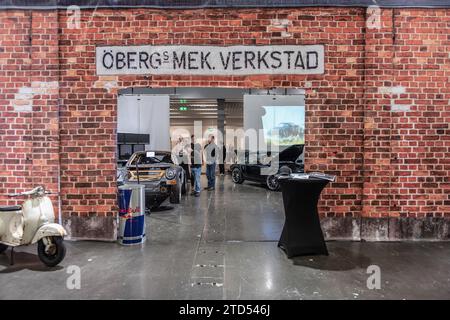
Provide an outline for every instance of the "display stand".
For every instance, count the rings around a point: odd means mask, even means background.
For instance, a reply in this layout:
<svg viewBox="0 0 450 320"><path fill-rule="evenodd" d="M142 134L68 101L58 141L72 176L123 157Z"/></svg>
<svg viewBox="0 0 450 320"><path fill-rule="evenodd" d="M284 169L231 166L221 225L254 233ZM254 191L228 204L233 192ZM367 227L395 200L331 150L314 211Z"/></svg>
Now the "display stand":
<svg viewBox="0 0 450 320"><path fill-rule="evenodd" d="M321 192L329 182L328 180L312 177L305 179L299 179L291 177L281 177L279 180L281 186L285 211L285 222L278 246L284 250L289 258L302 255L328 255L328 253L321 228L320 221L318 214L317 205Z"/></svg>

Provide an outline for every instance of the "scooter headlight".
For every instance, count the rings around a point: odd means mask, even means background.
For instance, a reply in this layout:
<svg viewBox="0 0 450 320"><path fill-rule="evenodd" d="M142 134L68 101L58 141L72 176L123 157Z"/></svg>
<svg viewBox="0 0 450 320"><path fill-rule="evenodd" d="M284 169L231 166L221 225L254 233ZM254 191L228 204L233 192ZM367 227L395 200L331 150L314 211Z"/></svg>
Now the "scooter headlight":
<svg viewBox="0 0 450 320"><path fill-rule="evenodd" d="M176 170L172 168L170 168L166 170L165 175L168 180L171 180L175 178L176 176Z"/></svg>

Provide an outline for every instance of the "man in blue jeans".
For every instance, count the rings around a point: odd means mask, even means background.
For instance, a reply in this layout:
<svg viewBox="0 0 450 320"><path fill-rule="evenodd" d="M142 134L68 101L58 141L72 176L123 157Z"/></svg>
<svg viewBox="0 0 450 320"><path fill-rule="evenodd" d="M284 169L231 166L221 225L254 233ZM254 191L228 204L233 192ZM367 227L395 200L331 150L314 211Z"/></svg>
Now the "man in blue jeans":
<svg viewBox="0 0 450 320"><path fill-rule="evenodd" d="M191 179L193 179L193 190L190 194L198 197L200 196L201 188L201 181L202 159L202 149L200 144L196 143L195 142L195 138L193 134L191 137L191 175L192 173Z"/></svg>
<svg viewBox="0 0 450 320"><path fill-rule="evenodd" d="M216 164L217 146L215 143L215 137L212 135L210 135L208 141L207 145L205 146L206 160L206 174L208 181L208 185L205 189L209 191L214 190L215 188L215 176Z"/></svg>

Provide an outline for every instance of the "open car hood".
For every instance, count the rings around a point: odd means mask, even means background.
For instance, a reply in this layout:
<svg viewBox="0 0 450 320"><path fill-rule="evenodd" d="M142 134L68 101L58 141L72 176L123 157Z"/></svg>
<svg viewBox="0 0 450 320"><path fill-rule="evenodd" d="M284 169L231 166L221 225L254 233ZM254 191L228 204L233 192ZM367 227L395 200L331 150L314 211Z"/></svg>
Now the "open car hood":
<svg viewBox="0 0 450 320"><path fill-rule="evenodd" d="M165 163L157 163L153 164L140 164L138 165L138 169L142 169L159 170L159 169L164 170L166 169L174 166L173 164ZM130 170L135 170L136 168L136 166L135 165L134 165L127 166L127 169Z"/></svg>
<svg viewBox="0 0 450 320"><path fill-rule="evenodd" d="M289 147L280 152L278 156L280 162L295 162L300 156L303 152L304 148L304 145L293 145Z"/></svg>

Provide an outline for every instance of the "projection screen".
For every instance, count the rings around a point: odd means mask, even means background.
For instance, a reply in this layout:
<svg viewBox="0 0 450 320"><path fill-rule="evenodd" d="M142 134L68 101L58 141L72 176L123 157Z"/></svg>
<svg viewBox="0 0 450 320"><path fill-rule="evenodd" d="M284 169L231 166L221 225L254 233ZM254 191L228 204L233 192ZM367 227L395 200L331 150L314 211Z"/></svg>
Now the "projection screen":
<svg viewBox="0 0 450 320"><path fill-rule="evenodd" d="M305 100L304 95L244 95L244 129L247 133L249 129L257 131L259 149L264 150L266 146L276 146L280 151L294 144L304 144L305 140L304 131L305 133Z"/></svg>

